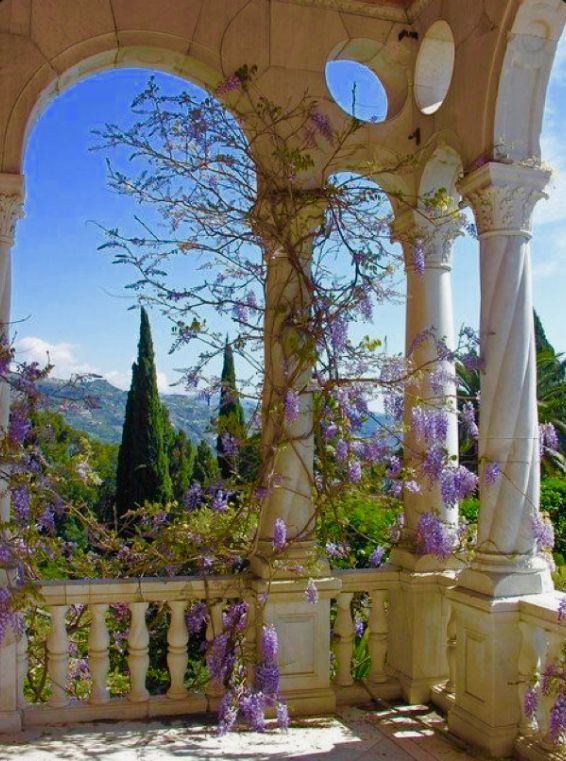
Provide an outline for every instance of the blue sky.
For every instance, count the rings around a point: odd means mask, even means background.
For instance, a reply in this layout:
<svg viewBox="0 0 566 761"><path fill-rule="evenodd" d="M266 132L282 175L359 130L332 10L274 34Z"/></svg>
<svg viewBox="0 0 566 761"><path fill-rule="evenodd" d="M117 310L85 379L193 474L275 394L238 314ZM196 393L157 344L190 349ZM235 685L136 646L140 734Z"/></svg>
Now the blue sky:
<svg viewBox="0 0 566 761"><path fill-rule="evenodd" d="M135 208L129 200L115 195L106 189L104 154L88 150L93 144L92 130L108 122L124 123L130 102L147 81L148 71L116 70L87 79L55 98L31 131L25 158L26 194L25 217L18 225L14 257L12 316L21 357L44 361L48 350L55 365L54 376L66 377L73 372L99 372L114 384L127 388L137 343L138 313L128 309L134 301L124 287L132 279L127 269L112 264L109 254L96 250L104 240L99 224L128 227ZM566 351L565 293L566 287L566 157L563 135L566 118L566 38L560 46L548 94L542 143L544 160L556 170L550 200L537 206L532 246L534 301L550 340L559 351ZM460 238L455 247L453 282L456 324L477 327L479 314L479 281L477 241ZM175 369L192 363L189 354L169 356L170 334L169 323L154 312L152 322L160 387L165 392L177 377ZM375 311L373 333L386 339L390 351L402 351L404 328L404 306L400 304L381 307ZM383 106L379 86L358 74L357 102L360 116L380 115ZM349 103L352 84L343 73L335 78L335 96ZM167 88L180 86L164 75L158 77Z"/></svg>

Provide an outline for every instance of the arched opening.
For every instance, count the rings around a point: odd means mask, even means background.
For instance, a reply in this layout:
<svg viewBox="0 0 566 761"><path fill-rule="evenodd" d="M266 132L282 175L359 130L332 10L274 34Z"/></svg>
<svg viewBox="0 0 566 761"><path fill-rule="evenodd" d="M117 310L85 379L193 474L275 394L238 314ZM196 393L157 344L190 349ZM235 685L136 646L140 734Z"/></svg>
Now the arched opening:
<svg viewBox="0 0 566 761"><path fill-rule="evenodd" d="M446 21L438 20L431 25L425 34L419 49L415 66L415 80L414 89L416 102L420 110L427 115L433 114L442 106L449 89L453 73L455 57L455 45L452 30Z"/></svg>
<svg viewBox="0 0 566 761"><path fill-rule="evenodd" d="M386 120L388 108L387 94L377 75L368 67L355 61L337 60L328 62L326 66L326 80L328 88L336 103L347 113L357 119L374 123L378 123Z"/></svg>

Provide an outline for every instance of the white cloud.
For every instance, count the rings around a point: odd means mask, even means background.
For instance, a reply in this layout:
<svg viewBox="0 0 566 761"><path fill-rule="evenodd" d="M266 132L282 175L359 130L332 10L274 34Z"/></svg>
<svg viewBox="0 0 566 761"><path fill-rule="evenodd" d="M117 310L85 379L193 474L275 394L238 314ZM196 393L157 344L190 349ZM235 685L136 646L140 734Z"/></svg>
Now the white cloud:
<svg viewBox="0 0 566 761"><path fill-rule="evenodd" d="M85 362L81 362L78 356L80 346L66 342L52 343L36 336L27 336L16 340L15 345L17 358L22 361L29 362L37 362L42 366L49 362L54 366L51 377L67 379L73 375L95 374L99 375L108 381L112 385L125 390L129 389L131 378L131 371L115 370L103 371ZM174 393L166 373L157 369L157 385L160 393ZM132 365L130 361L128 368Z"/></svg>
<svg viewBox="0 0 566 761"><path fill-rule="evenodd" d="M41 366L50 362L54 367L53 373L54 377L67 378L74 374L96 373L96 369L87 363L81 362L76 355L77 346L66 342L56 343L51 343L41 338L34 336L27 336L16 340L15 345L17 358L27 362L38 362Z"/></svg>

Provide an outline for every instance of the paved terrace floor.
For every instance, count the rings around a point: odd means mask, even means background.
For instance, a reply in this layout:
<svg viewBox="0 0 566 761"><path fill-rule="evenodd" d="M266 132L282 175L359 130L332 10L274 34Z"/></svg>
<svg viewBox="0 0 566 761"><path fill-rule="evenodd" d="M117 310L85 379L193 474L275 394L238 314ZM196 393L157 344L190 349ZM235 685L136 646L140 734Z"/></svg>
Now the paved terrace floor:
<svg viewBox="0 0 566 761"><path fill-rule="evenodd" d="M213 725L195 717L165 721L115 723L103 722L43 729L8 738L0 746L0 761L79 761L84 759L106 761L206 761L214 759L225 761L269 761L273 759L308 761L464 761L481 758L444 733L442 719L427 707L380 706L372 704L363 709L344 709L332 718L296 720L286 733L273 728L263 734L241 731L220 738L213 734Z"/></svg>

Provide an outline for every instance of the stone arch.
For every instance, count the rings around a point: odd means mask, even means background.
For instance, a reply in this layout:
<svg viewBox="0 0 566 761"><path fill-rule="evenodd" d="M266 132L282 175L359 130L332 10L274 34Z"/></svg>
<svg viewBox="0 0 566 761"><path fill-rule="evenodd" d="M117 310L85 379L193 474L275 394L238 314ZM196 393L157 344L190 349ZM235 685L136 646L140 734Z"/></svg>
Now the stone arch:
<svg viewBox="0 0 566 761"><path fill-rule="evenodd" d="M76 61L62 73L55 77L46 78L44 70L40 70L32 77L21 91L10 114L7 124L4 143L3 170L9 172L21 172L27 139L34 124L48 104L59 94L73 85L95 74L117 68L140 68L158 70L176 76L198 86L213 88L223 79L220 71L194 57L181 54L169 48L148 45L127 48L110 48L91 56L82 57L83 45L78 46L74 50Z"/></svg>
<svg viewBox="0 0 566 761"><path fill-rule="evenodd" d="M522 160L540 156L540 135L547 87L558 41L566 22L566 4L561 0L523 0L517 12L509 35L500 76L495 111L493 139L494 159Z"/></svg>

